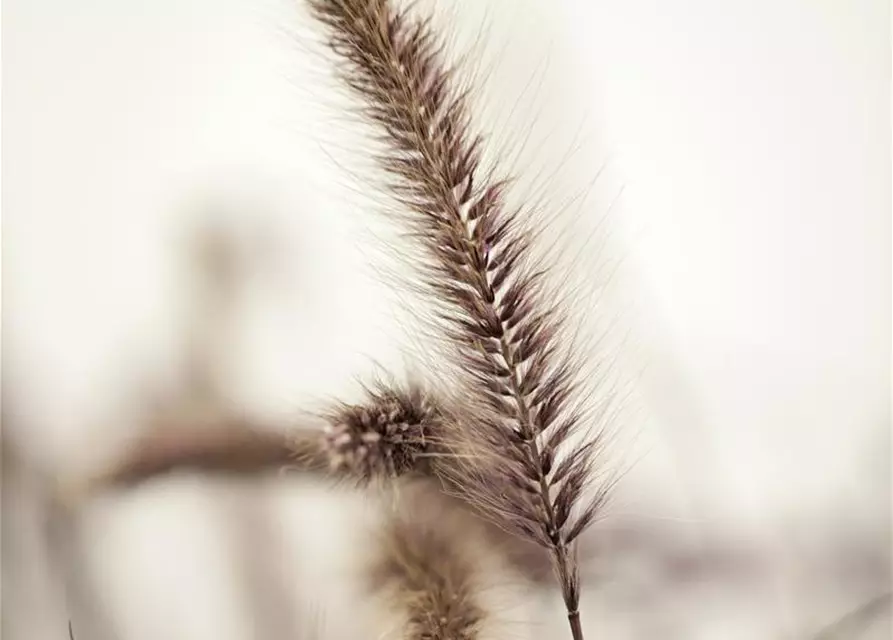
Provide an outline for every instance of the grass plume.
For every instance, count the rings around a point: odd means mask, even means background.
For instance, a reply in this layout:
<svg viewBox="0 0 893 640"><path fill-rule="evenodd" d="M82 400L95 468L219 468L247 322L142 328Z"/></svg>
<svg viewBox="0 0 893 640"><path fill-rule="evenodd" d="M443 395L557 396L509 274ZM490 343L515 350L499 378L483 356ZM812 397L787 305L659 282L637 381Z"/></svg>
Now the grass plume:
<svg viewBox="0 0 893 640"><path fill-rule="evenodd" d="M550 549L575 640L583 638L579 616L579 573L573 543L603 505L608 489L604 485L590 497L584 491L593 478L592 455L602 442L599 437L575 439L584 427L596 433L584 409L577 383L580 367L563 341L564 317L547 283L548 269L538 265L531 250L534 234L518 212L506 205L507 182L495 170L482 167L482 137L474 132L459 70L447 66L441 39L429 19L419 18L385 0L308 0L314 16L328 28L328 45L338 59L342 79L363 102L362 115L375 126L382 149L377 160L388 176L387 186L402 208L413 239L424 248L424 261L413 265L438 308L437 327L453 348L469 394L463 401L465 418L454 426L451 445L461 462L443 467L448 480L478 509L504 527Z"/></svg>
<svg viewBox="0 0 893 640"><path fill-rule="evenodd" d="M412 385L404 388L379 383L366 389L366 402L359 404L341 404L324 415L328 423L324 438L324 449L331 468L337 473L343 473L362 482L377 478L393 478L412 471L421 471L428 466L425 457L433 452L441 429L441 413L433 399L418 386Z"/></svg>
<svg viewBox="0 0 893 640"><path fill-rule="evenodd" d="M475 576L475 568L460 531L456 531L455 518L448 513L420 517L417 511L412 514L393 512L386 522L382 534L382 543L369 572L369 585L375 593L384 593L405 618L401 637L407 640L477 640L486 616L479 600L479 588ZM417 509L425 510L425 505L416 505Z"/></svg>
<svg viewBox="0 0 893 640"><path fill-rule="evenodd" d="M366 388L366 397L362 403L337 403L319 415L325 422L323 429L311 424L291 427L287 433L242 419L223 415L194 416L184 411L153 419L140 437L122 452L120 457L93 477L82 479L83 487L70 487L77 493L92 489L133 486L167 474L187 472L236 475L253 475L278 472L284 469L365 483L375 479L392 479L411 472L430 474L429 456L437 455L443 420L438 401L417 385L400 386L380 382Z"/></svg>

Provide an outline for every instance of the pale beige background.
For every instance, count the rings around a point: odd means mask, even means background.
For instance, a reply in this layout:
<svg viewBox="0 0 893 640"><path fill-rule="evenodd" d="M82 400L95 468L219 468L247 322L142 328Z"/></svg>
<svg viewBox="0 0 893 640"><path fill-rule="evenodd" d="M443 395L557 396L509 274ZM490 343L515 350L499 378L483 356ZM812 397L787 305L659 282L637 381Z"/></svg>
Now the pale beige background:
<svg viewBox="0 0 893 640"><path fill-rule="evenodd" d="M591 590L587 622L599 638L800 638L890 587L890 255L889 6L879 0L839 2L704 0L465 0L433 3L456 17L460 43L484 32L497 65L485 88L483 125L501 141L532 139L518 165L531 172L581 145L546 192L583 189L604 164L607 168L575 214L600 220L623 187L607 221L623 261L617 316L629 330L629 363L640 375L634 465L615 507L615 521L684 540L683 548L736 550L752 560L747 577L707 574L692 584L659 583L647 558L612 557L603 588ZM331 160L364 153L362 143L344 133L304 41L311 27L291 4L274 0L80 0L6 0L3 5L3 170L4 364L5 437L14 438L38 467L76 475L117 451L135 410L134 389L174 385L189 294L183 284L182 235L198 208L210 209L243 241L265 243L232 338L227 382L233 404L261 416L288 419L319 396L350 392L352 377L371 371L373 361L399 369L405 338L386 291L369 268L377 253L367 233L375 214L356 205L349 178ZM160 485L99 509L85 524L92 565L121 638L244 638L248 624L219 510L239 492L190 481ZM269 495L283 549L279 567L296 583L294 602L310 582L313 605L333 620L332 638L346 621L339 615L341 539L319 532L352 510L313 488ZM12 543L4 523L3 635L12 639L65 637L65 615L30 546ZM28 522L6 499L3 522ZM28 569L8 569L11 553Z"/></svg>

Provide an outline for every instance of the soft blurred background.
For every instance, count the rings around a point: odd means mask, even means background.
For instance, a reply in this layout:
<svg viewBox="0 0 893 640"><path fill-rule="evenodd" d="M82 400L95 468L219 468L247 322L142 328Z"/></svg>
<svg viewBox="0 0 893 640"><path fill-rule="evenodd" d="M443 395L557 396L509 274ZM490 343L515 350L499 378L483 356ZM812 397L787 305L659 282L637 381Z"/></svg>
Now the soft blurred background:
<svg viewBox="0 0 893 640"><path fill-rule="evenodd" d="M357 393L357 377L407 368L407 329L375 267L384 253L400 250L370 231L379 219L345 165L366 148L347 126L311 44L313 29L294 0L3 0L3 387L2 636L11 640L67 638L69 619L79 640L297 638L320 620L322 638L367 637L351 583L367 507L356 496L278 474L253 480L185 473L153 480L132 489L84 497L77 487L123 456L145 432L182 433L180 425L247 419L276 435L305 422L308 408ZM888 638L891 631L890 302L890 8L884 1L726 0L429 0L453 26L455 43L483 46L487 80L479 97L483 130L519 153L516 167L540 179L531 191L570 200L568 225L588 225L611 238L613 283L606 314L624 328L623 362L635 375L635 409L623 426L625 477L612 508L590 533L583 614L590 637L710 639ZM533 624L512 637L564 637L560 610L545 603ZM225 258L211 270L202 256L207 239ZM599 260L583 256L580 269L594 269Z"/></svg>

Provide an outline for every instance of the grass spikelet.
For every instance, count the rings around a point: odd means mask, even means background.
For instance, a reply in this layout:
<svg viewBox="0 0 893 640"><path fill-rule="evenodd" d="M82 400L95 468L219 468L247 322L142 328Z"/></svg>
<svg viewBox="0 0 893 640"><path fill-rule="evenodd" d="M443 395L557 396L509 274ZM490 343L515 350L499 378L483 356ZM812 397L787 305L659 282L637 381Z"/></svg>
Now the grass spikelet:
<svg viewBox="0 0 893 640"><path fill-rule="evenodd" d="M341 404L324 415L328 423L324 438L324 448L332 471L366 482L376 478L393 478L412 471L424 471L427 466L426 456L432 452L441 429L441 414L435 402L418 386L403 388L378 383L366 390L366 402L361 404Z"/></svg>
<svg viewBox="0 0 893 640"><path fill-rule="evenodd" d="M598 513L608 494L606 485L592 493L585 491L594 478L593 455L601 447L601 425L586 413L578 383L581 369L569 345L559 296L549 286L549 269L538 264L531 249L536 235L531 224L505 203L509 184L494 168L483 168L481 136L474 132L459 69L447 67L441 38L428 19L419 18L385 0L308 0L314 16L327 27L329 48L337 56L341 79L362 101L362 116L374 125L381 147L377 160L388 176L386 187L399 204L411 238L424 250L424 258L412 264L438 309L436 324L441 335L451 346L468 395L462 400L464 418L451 425L450 443L460 463L442 466L449 482L477 508L500 525L550 550L575 640L582 638L579 616L579 574L573 543ZM583 429L595 437L581 437Z"/></svg>

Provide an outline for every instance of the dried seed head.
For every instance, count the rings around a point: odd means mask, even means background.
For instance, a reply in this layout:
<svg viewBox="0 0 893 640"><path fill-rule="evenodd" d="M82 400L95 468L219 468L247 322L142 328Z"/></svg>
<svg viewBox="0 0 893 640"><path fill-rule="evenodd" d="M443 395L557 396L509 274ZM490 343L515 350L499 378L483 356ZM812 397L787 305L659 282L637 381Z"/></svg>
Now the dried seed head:
<svg viewBox="0 0 893 640"><path fill-rule="evenodd" d="M375 388L367 389L367 402L363 404L343 405L325 416L328 422L325 434L325 447L332 470L344 473L359 480L366 481L376 477L394 477L423 468L425 460L419 456L431 451L440 422L440 413L430 398L417 387L406 389L393 388L378 384Z"/></svg>
<svg viewBox="0 0 893 640"><path fill-rule="evenodd" d="M330 48L339 60L342 79L363 102L362 115L377 129L383 148L377 159L388 175L387 187L398 204L411 237L425 249L425 258L411 264L437 308L435 327L456 356L454 364L468 395L461 420L447 420L444 438L455 457L436 468L474 507L502 526L551 550L575 639L579 640L577 565L571 545L604 504L606 487L588 501L584 489L594 477L591 455L600 448L601 440L574 442L573 434L587 430L597 435L602 424L589 422L578 385L583 373L570 342L562 342L565 320L557 296L545 285L549 270L538 263L531 250L536 234L505 198L506 181L497 180L498 169L483 167L482 137L473 131L467 96L457 69L446 66L443 41L429 20L417 17L388 0L308 0L313 14L328 30ZM367 443L351 448L364 461L370 455ZM334 438L346 446L357 441L338 433Z"/></svg>
<svg viewBox="0 0 893 640"><path fill-rule="evenodd" d="M388 587L396 603L407 615L405 637L409 640L476 640L484 613L476 602L473 567L457 546L457 537L435 527L409 519L396 519L386 526L387 544L371 576L375 588Z"/></svg>
<svg viewBox="0 0 893 640"><path fill-rule="evenodd" d="M367 573L369 590L378 597L383 597L403 617L401 637L407 640L478 640L487 617L485 598L487 563L482 554L492 549L484 544L484 537L478 521L465 511L451 508L443 495L429 486L418 483L401 483L400 499L386 520Z"/></svg>

